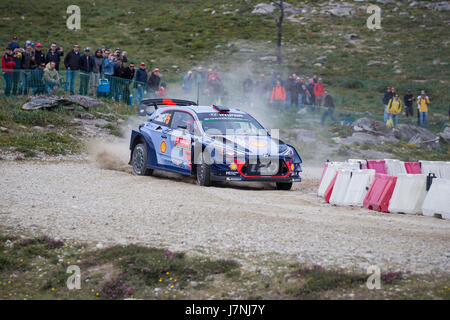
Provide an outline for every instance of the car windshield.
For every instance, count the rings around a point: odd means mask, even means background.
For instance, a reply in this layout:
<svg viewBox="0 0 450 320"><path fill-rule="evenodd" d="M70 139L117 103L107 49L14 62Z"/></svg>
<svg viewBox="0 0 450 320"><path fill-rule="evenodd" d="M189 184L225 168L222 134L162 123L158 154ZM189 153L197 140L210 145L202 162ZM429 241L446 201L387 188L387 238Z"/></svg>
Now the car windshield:
<svg viewBox="0 0 450 320"><path fill-rule="evenodd" d="M205 133L212 136L221 135L231 135L254 136L258 136L267 135L266 131L257 121L250 119L228 119L230 118L219 119L205 119L201 121L203 129Z"/></svg>

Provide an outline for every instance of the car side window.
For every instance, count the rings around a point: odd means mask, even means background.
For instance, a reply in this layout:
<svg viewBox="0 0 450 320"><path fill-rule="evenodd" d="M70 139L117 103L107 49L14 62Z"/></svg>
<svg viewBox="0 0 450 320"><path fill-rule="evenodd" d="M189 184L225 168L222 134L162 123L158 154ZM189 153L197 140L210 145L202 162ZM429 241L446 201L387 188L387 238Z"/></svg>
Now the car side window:
<svg viewBox="0 0 450 320"><path fill-rule="evenodd" d="M152 120L153 123L159 124L165 126L169 126L172 119L172 117L173 113L170 111L165 111L167 112L163 112L158 115L153 119Z"/></svg>
<svg viewBox="0 0 450 320"><path fill-rule="evenodd" d="M180 111L175 111L171 125L171 128L175 130L179 128L179 126L185 126L187 129L189 133L193 134L194 132L195 125L195 121L194 119L189 113Z"/></svg>

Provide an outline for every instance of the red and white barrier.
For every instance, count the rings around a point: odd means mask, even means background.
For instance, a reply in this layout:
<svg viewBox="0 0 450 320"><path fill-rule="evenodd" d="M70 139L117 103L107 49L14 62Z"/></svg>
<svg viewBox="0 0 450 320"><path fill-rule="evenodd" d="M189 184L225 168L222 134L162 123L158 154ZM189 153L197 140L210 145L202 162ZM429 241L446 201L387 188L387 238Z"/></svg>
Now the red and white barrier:
<svg viewBox="0 0 450 320"><path fill-rule="evenodd" d="M404 163L407 174L422 174L422 172L421 167L419 162L406 162Z"/></svg>
<svg viewBox="0 0 450 320"><path fill-rule="evenodd" d="M359 163L360 165L360 169L367 169L367 160L357 159L350 159L346 162L351 163Z"/></svg>
<svg viewBox="0 0 450 320"><path fill-rule="evenodd" d="M391 198L396 183L397 177L391 176L384 174L376 174L375 179L370 188L363 202L363 206L368 209L378 211L384 212L388 212L389 202Z"/></svg>
<svg viewBox="0 0 450 320"><path fill-rule="evenodd" d="M385 159L387 174L391 176L397 176L401 174L405 174L407 173L406 170L404 163L404 162L398 160L392 159Z"/></svg>
<svg viewBox="0 0 450 320"><path fill-rule="evenodd" d="M329 162L324 165L326 165L326 169L321 180L318 190L318 196L323 197L324 197L326 191L331 182L334 178L336 174L338 169L352 169L356 170L359 169L359 164L355 163L335 162Z"/></svg>
<svg viewBox="0 0 450 320"><path fill-rule="evenodd" d="M387 172L386 165L384 160L369 160L368 159L367 164L368 169L373 169L375 170L377 174L387 174Z"/></svg>
<svg viewBox="0 0 450 320"><path fill-rule="evenodd" d="M397 180L393 193L389 203L389 212L405 213L410 214L422 214L422 206L427 193L426 187L427 185L427 179L426 175L418 174L399 174Z"/></svg>
<svg viewBox="0 0 450 320"><path fill-rule="evenodd" d="M346 169L339 169L337 174L337 178L334 185L329 201L330 204L335 205L343 205L344 203L345 196L350 182L352 177L352 170Z"/></svg>
<svg viewBox="0 0 450 320"><path fill-rule="evenodd" d="M358 170L352 171L352 176L349 184L347 188L345 196L343 201L343 205L363 207L363 201L367 194L375 178L375 170L371 169L366 170Z"/></svg>
<svg viewBox="0 0 450 320"><path fill-rule="evenodd" d="M426 196L422 206L422 211L423 215L428 216L433 216L437 214L441 215L443 219L450 220L450 180L446 179L438 178L434 179L430 188Z"/></svg>

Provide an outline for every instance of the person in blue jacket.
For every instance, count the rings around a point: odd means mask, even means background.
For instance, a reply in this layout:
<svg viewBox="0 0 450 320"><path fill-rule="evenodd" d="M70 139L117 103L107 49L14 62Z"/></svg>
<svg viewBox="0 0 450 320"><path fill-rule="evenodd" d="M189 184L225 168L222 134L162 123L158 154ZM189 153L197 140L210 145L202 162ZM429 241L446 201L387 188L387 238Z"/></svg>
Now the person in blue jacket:
<svg viewBox="0 0 450 320"><path fill-rule="evenodd" d="M143 98L145 89L146 89L146 85L148 80L148 75L145 62L141 62L140 64L140 68L137 70L136 74L134 90L135 100L136 104L139 105Z"/></svg>

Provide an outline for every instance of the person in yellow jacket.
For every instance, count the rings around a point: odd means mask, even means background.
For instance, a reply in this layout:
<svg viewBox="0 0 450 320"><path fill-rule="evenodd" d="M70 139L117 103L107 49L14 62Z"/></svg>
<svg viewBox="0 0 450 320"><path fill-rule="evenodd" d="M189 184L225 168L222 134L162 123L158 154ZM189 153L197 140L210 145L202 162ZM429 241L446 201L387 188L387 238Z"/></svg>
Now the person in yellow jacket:
<svg viewBox="0 0 450 320"><path fill-rule="evenodd" d="M393 126L396 126L398 122L398 117L402 110L402 104L401 99L400 99L398 94L396 93L392 99L390 99L388 104L387 111L391 118L393 123Z"/></svg>
<svg viewBox="0 0 450 320"><path fill-rule="evenodd" d="M425 91L421 90L421 94L417 99L418 108L419 114L419 125L423 127L427 127L428 115L428 105L430 104L430 100L428 96L426 96Z"/></svg>

